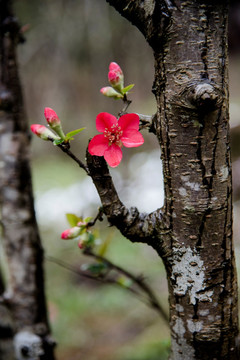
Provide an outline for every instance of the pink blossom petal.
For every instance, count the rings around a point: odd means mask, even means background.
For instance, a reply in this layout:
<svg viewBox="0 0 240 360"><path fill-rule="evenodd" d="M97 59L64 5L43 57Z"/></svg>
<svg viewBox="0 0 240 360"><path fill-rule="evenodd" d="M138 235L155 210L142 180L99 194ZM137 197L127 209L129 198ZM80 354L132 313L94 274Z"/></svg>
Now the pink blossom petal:
<svg viewBox="0 0 240 360"><path fill-rule="evenodd" d="M121 139L122 142L125 147L137 147L143 144L144 142L143 136L142 135L139 131L133 130L126 130L128 131L124 131L124 133Z"/></svg>
<svg viewBox="0 0 240 360"><path fill-rule="evenodd" d="M122 151L120 147L115 144L113 144L105 151L104 156L104 158L109 165L109 166L113 167L117 167L121 161L122 157Z"/></svg>
<svg viewBox="0 0 240 360"><path fill-rule="evenodd" d="M54 110L48 107L47 106L44 110L44 115L47 121L50 125L58 125L60 124L60 120L58 116Z"/></svg>
<svg viewBox="0 0 240 360"><path fill-rule="evenodd" d="M120 73L118 74L122 74L122 70L119 65L115 62L111 62L109 66L109 71L114 71Z"/></svg>
<svg viewBox="0 0 240 360"><path fill-rule="evenodd" d="M96 118L96 127L99 132L105 132L103 131L107 128L110 129L113 124L114 126L117 122L117 121L116 117L108 113L104 112L100 113L99 113Z"/></svg>
<svg viewBox="0 0 240 360"><path fill-rule="evenodd" d="M131 113L130 114L126 114L120 117L118 124L121 126L122 130L129 130L127 129L135 130L139 130L139 117L137 114Z"/></svg>
<svg viewBox="0 0 240 360"><path fill-rule="evenodd" d="M88 146L88 150L91 155L102 156L104 155L104 153L108 148L108 139L104 137L103 133L98 135L94 136L92 140L90 142Z"/></svg>

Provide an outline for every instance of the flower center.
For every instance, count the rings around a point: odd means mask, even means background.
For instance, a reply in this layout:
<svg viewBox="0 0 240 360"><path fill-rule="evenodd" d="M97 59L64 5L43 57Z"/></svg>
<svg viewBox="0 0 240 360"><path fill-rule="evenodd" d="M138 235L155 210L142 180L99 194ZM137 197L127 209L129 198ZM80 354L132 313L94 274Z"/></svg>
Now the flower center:
<svg viewBox="0 0 240 360"><path fill-rule="evenodd" d="M110 147L113 143L116 143L116 145L121 146L121 142L120 140L122 136L123 132L118 124L114 125L112 125L110 129L106 128L105 127L104 133L104 137L108 138L109 144Z"/></svg>

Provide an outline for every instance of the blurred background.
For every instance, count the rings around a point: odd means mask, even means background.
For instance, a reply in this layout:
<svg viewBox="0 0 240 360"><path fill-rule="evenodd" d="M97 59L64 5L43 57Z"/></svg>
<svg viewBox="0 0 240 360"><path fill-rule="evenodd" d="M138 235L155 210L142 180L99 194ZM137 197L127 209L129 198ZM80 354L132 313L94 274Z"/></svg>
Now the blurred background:
<svg viewBox="0 0 240 360"><path fill-rule="evenodd" d="M15 0L15 12L25 30L26 42L18 48L20 71L29 123L46 124L43 114L45 106L53 108L61 119L66 132L82 127L87 128L75 138L71 149L83 161L89 138L96 134L95 119L98 113L104 111L117 115L123 103L104 97L99 90L108 84L107 76L109 63L115 60L124 71L126 85L134 83L135 87L129 97L133 102L128 111L151 115L156 112L156 103L151 91L154 73L154 62L151 50L141 33L103 0L41 0ZM110 285L101 285L81 278L56 264L46 261L46 278L47 294L52 330L57 343L57 359L78 360L160 360L167 359L169 344L169 330L159 315L124 290ZM65 217L65 213L74 213L85 217L95 216L100 203L94 187L91 182L79 168L57 148L34 137L32 143L32 166L36 211L46 255L58 258L78 268L89 262L81 253L75 241L64 242L60 238L61 232L69 227ZM137 206L139 210L148 212L163 206L163 188L159 146L154 136L144 131L145 144L141 147L124 152L124 159L117 169L111 171L121 198L127 206ZM106 255L109 259L137 274L144 274L158 295L162 305L167 312L167 286L163 264L151 248L140 244L132 244L121 236L117 231L103 223L99 228L99 239L111 239ZM230 108L233 137L234 205L235 224L234 229L236 252L239 267L239 254L240 178L240 86L240 8L237 2L232 7L230 21Z"/></svg>

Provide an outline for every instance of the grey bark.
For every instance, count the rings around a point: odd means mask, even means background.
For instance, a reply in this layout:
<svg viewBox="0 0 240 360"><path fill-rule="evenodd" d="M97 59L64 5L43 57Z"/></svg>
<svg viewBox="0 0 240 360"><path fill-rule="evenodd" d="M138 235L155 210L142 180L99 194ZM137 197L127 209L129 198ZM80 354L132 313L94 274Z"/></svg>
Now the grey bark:
<svg viewBox="0 0 240 360"><path fill-rule="evenodd" d="M163 209L159 209L149 215L141 214L135 209L128 210L119 199L104 161L94 157L87 156L89 170L102 202L104 211L111 223L117 226L122 233L132 241L145 242L154 247L163 259L168 277L172 348L170 360L239 360L238 329L237 283L232 235L232 192L231 163L229 139L229 115L227 32L228 8L226 1L204 1L106 0L125 17L138 27L152 48L155 59L155 78L153 89L157 103L157 116L153 122L153 131L158 138L161 149L164 172L165 202Z"/></svg>
<svg viewBox="0 0 240 360"><path fill-rule="evenodd" d="M1 165L0 182L0 196L2 235L7 261L9 278L7 288L2 297L1 310L7 312L11 319L8 335L12 342L11 346L15 348L14 358L46 359L50 360L54 358L53 351L53 341L51 340L45 301L43 267L43 251L36 222L33 204L31 176L29 165L29 152L30 139L18 73L16 47L21 39L20 27L12 11L12 1L0 0L0 52L1 56L0 69L0 161ZM6 328L0 334L1 351L3 351L7 326L4 322L7 316L0 318L0 329ZM7 360L12 359L12 354L1 354L1 359Z"/></svg>

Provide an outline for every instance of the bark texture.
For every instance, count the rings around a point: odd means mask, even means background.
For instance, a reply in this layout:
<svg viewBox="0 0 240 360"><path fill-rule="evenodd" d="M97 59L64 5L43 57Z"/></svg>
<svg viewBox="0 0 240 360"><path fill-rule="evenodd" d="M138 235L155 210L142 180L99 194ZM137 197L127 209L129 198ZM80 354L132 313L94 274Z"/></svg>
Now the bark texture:
<svg viewBox="0 0 240 360"><path fill-rule="evenodd" d="M227 22L228 7L226 1L208 1L106 0L124 16L140 29L153 50L155 61L155 79L153 89L156 98L158 111L151 128L159 139L164 170L165 196L165 205L151 214L139 214L137 210L128 210L119 200L104 162L88 155L87 159L91 177L99 193L105 213L111 223L117 226L123 234L132 241L146 242L155 248L163 259L168 276L172 343L171 360L239 360L238 331L237 285L232 235L232 196L230 148L229 144Z"/></svg>
<svg viewBox="0 0 240 360"><path fill-rule="evenodd" d="M1 166L0 181L0 195L1 219L4 247L7 259L9 279L7 289L3 296L3 303L10 313L12 320L12 330L15 335L13 343L16 359L28 358L35 359L53 359L53 341L50 339L45 300L43 270L43 252L34 213L32 192L31 175L29 165L29 147L30 137L24 109L16 56L16 47L21 39L20 27L12 12L12 1L0 0L0 56L0 161ZM13 358L5 354L1 359L8 360ZM1 344L5 333L1 332L0 339Z"/></svg>

